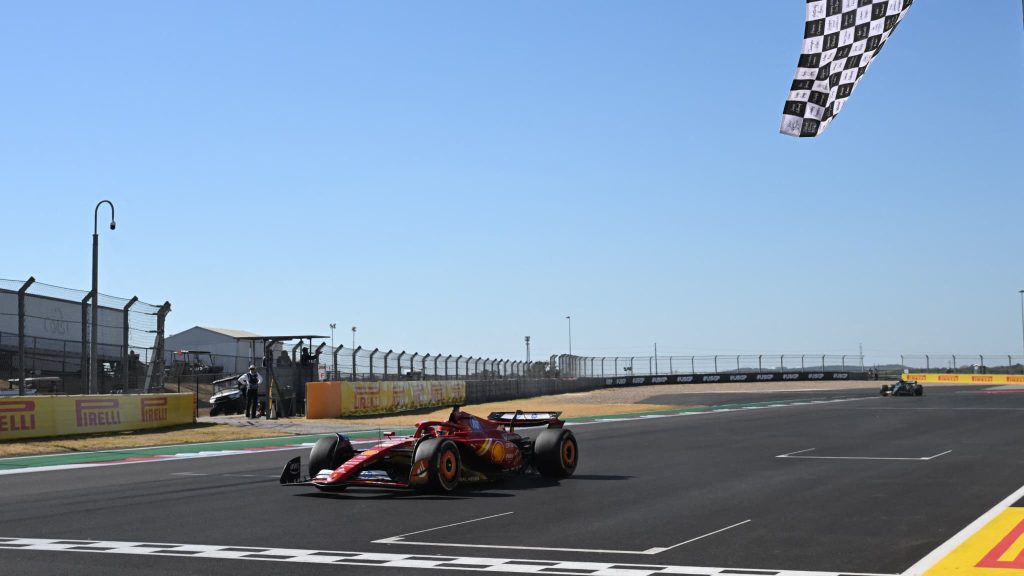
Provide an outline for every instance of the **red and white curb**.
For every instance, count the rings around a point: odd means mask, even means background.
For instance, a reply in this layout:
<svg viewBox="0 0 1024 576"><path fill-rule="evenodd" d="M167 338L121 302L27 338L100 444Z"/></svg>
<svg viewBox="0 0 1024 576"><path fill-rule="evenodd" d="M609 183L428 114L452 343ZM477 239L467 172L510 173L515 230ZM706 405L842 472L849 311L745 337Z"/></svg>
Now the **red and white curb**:
<svg viewBox="0 0 1024 576"><path fill-rule="evenodd" d="M782 570L768 570L615 563L553 561L498 558L424 555L250 547L110 541L41 539L27 538L0 538L0 550L17 550L179 557L215 559L286 562L291 563L349 565L446 570L455 570L539 574L551 574L609 576L645 576L663 574L677 574L695 576L754 575L767 576L886 576L860 573L817 572Z"/></svg>

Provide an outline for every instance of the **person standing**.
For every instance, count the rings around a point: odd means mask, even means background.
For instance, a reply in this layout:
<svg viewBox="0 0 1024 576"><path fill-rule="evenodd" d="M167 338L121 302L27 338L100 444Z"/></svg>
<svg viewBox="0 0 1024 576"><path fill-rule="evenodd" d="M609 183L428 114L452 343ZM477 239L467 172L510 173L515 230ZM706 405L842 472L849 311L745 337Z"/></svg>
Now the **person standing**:
<svg viewBox="0 0 1024 576"><path fill-rule="evenodd" d="M247 418L255 418L258 406L259 388L263 381L262 377L257 371L255 365L250 365L247 373L244 374L238 378L239 385L243 385L246 399L246 407L245 412Z"/></svg>

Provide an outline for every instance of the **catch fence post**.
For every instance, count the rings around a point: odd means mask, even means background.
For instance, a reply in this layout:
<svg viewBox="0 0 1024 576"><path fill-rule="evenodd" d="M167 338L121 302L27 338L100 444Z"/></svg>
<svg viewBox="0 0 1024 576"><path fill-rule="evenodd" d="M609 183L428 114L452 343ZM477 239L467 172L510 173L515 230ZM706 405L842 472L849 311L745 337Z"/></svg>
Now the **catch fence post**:
<svg viewBox="0 0 1024 576"><path fill-rule="evenodd" d="M825 368L825 355L822 355L822 369L824 372Z"/></svg>
<svg viewBox="0 0 1024 576"><path fill-rule="evenodd" d="M718 374L718 364L717 359L718 361L718 355L714 355L714 373Z"/></svg>
<svg viewBox="0 0 1024 576"><path fill-rule="evenodd" d="M842 355L841 358L841 364L842 370L846 371L845 370L845 355Z"/></svg>
<svg viewBox="0 0 1024 576"><path fill-rule="evenodd" d="M81 325L81 355L79 392L82 392L82 388L86 388L85 393L88 393L87 387L88 365L88 324L89 304L93 294L90 290L82 300Z"/></svg>
<svg viewBox="0 0 1024 576"><path fill-rule="evenodd" d="M129 345L129 320L130 308L139 300L137 296L133 296L123 308L123 324L122 343L121 366L121 377L122 393L127 393L129 385L128 375Z"/></svg>
<svg viewBox="0 0 1024 576"><path fill-rule="evenodd" d="M762 371L762 355L758 355L758 373L761 373Z"/></svg>
<svg viewBox="0 0 1024 576"><path fill-rule="evenodd" d="M374 356L379 352L379 348L375 348L370 354L369 359L369 377L371 381L376 379L375 378L373 363Z"/></svg>
<svg viewBox="0 0 1024 576"><path fill-rule="evenodd" d="M19 396L25 395L25 381L26 377L25 364L25 345L24 341L25 335L25 294L27 290L36 280L31 276L18 291L18 334L19 378Z"/></svg>
<svg viewBox="0 0 1024 576"><path fill-rule="evenodd" d="M930 357L927 353L925 356L926 362L926 371L929 371L930 369Z"/></svg>
<svg viewBox="0 0 1024 576"><path fill-rule="evenodd" d="M352 362L352 366L351 379L353 382L357 381L357 355L360 350L362 350L362 346L357 346L352 352L351 358Z"/></svg>
<svg viewBox="0 0 1024 576"><path fill-rule="evenodd" d="M340 345L332 351L332 363L333 369L332 380L340 380L339 374L337 370L338 363L337 359L339 354L343 348L343 345Z"/></svg>
<svg viewBox="0 0 1024 576"><path fill-rule="evenodd" d="M695 370L695 357L693 356L691 356L691 375L696 373Z"/></svg>
<svg viewBox="0 0 1024 576"><path fill-rule="evenodd" d="M455 378L458 379L459 377L459 362L464 356L460 355L456 358L455 365ZM474 358L470 356L466 359L465 374L464 376L468 378L469 376L469 362ZM447 371L446 374L447 377Z"/></svg>
<svg viewBox="0 0 1024 576"><path fill-rule="evenodd" d="M452 356L450 353L445 359L445 379L448 379L449 375L449 367L448 369L449 362ZM456 360L456 379L458 379L458 363Z"/></svg>
<svg viewBox="0 0 1024 576"><path fill-rule="evenodd" d="M618 378L618 358L617 356L613 358L614 376Z"/></svg>

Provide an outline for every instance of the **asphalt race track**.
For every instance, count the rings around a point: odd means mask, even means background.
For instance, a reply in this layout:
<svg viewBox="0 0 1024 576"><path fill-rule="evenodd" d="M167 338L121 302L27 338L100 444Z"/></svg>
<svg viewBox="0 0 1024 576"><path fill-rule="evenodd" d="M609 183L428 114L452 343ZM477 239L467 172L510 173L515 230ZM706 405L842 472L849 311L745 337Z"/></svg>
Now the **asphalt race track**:
<svg viewBox="0 0 1024 576"><path fill-rule="evenodd" d="M1024 484L1024 393L986 393L978 388L929 388L924 397L883 398L870 391L657 396L658 403L760 404L761 408L574 425L582 461L574 477L556 483L532 476L443 496L354 488L343 494L321 494L310 488L280 488L276 479L284 462L306 450L0 475L0 563L6 574L212 574L363 574L374 576L482 570L499 573L574 574L775 574L781 571L901 574ZM764 404L792 399L825 401L763 408Z"/></svg>

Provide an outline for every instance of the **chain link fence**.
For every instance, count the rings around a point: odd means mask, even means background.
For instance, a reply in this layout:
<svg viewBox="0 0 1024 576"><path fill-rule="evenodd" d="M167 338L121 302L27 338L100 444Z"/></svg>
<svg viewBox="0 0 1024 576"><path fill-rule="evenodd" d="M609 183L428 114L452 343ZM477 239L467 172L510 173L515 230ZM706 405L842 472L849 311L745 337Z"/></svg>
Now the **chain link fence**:
<svg viewBox="0 0 1024 576"><path fill-rule="evenodd" d="M561 355L552 357L560 372L569 377L603 377L694 374L758 373L817 370L826 371L865 371L864 357L859 355L801 354L759 354L751 355L655 356L620 356L598 357Z"/></svg>
<svg viewBox="0 0 1024 576"><path fill-rule="evenodd" d="M31 278L27 281L0 279L0 379L9 382L0 393L13 393L81 394L88 392L88 371L91 349L92 293L38 282ZM129 393L162 390L164 377L162 345L164 321L170 310L169 302L158 307L135 298L126 299L100 293L97 302L97 358L96 391L100 393Z"/></svg>
<svg viewBox="0 0 1024 576"><path fill-rule="evenodd" d="M1024 355L990 354L906 354L900 356L900 366L901 370L941 373L970 374L974 373L981 374L989 373L1000 374L1024 374Z"/></svg>
<svg viewBox="0 0 1024 576"><path fill-rule="evenodd" d="M443 380L496 380L518 378L555 378L559 373L547 362L530 362L508 359L449 354L437 354L362 348L353 349L340 346L332 351L328 345L304 362L291 342L286 342L272 353L272 362L276 369L300 367L309 369L317 379L354 381ZM252 364L261 367L266 364L261 352L255 358L228 355L191 353L187 358L182 352L165 351L166 382L169 386L213 383L231 376L240 376L234 367Z"/></svg>

